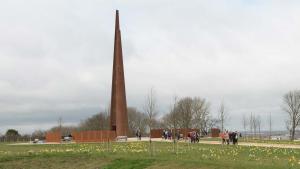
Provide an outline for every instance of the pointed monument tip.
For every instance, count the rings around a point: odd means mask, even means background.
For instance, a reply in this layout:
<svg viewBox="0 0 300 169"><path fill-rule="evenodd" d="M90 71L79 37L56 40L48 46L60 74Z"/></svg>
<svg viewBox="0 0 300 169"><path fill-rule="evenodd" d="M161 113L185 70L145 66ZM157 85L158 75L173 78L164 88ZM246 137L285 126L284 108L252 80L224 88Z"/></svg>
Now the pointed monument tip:
<svg viewBox="0 0 300 169"><path fill-rule="evenodd" d="M115 15L116 19L115 24L115 29L118 30L119 28L119 10L116 10L116 17Z"/></svg>

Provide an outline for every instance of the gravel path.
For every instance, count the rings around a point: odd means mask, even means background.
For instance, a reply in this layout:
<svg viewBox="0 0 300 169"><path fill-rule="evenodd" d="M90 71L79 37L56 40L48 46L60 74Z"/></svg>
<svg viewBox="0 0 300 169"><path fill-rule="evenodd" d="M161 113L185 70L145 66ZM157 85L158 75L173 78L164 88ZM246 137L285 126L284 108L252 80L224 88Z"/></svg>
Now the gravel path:
<svg viewBox="0 0 300 169"><path fill-rule="evenodd" d="M300 149L300 145L288 144L280 144L264 143L255 143L245 142L241 142L237 145L244 146L251 146L264 147L268 147L283 148L287 148ZM221 141L214 141L200 140L199 144L208 144L221 145ZM166 140L159 138L153 138L152 141L157 141L168 142L172 142L172 140ZM142 141L149 141L149 139L148 137L144 137L143 136ZM129 138L128 141L137 141L137 139L135 138Z"/></svg>
<svg viewBox="0 0 300 169"><path fill-rule="evenodd" d="M269 147L284 148L289 148L300 149L300 145L286 144L278 144L262 143L253 143L245 142L241 142L237 145L244 146L250 146L265 147ZM221 144L221 142L219 141L200 141L201 144Z"/></svg>
<svg viewBox="0 0 300 169"><path fill-rule="evenodd" d="M241 142L237 145L242 146L249 146L266 147L284 148L287 148L300 149L300 145L288 144L280 144L262 143L255 143L245 142ZM200 140L199 144L205 144L220 145L221 143L221 141L214 141ZM152 138L152 141L161 142L172 142L172 140L166 140L159 138ZM33 143L29 143L29 142L27 143L22 143L8 144L11 145L33 145ZM128 138L127 142L133 142L140 141L135 138ZM142 136L141 141L149 141L149 138L147 137L143 137ZM60 144L58 143L42 143L45 144ZM66 144L71 144L69 143L63 143ZM40 144L36 144L34 145L38 145ZM183 140L182 142L184 142Z"/></svg>

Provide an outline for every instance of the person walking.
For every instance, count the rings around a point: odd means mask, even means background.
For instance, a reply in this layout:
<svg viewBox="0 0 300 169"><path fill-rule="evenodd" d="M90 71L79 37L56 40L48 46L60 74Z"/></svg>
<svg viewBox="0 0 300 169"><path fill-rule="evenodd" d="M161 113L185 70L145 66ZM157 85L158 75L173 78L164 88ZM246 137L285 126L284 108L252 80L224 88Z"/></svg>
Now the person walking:
<svg viewBox="0 0 300 169"><path fill-rule="evenodd" d="M138 136L140 141L141 139L141 132L139 130L139 135Z"/></svg>
<svg viewBox="0 0 300 169"><path fill-rule="evenodd" d="M221 132L220 134L221 142L222 140L222 145L225 144L225 132Z"/></svg>
<svg viewBox="0 0 300 169"><path fill-rule="evenodd" d="M165 138L165 130L163 130L162 134L162 138Z"/></svg>
<svg viewBox="0 0 300 169"><path fill-rule="evenodd" d="M236 130L235 134L236 132L236 144L238 144L238 140L240 135Z"/></svg>
<svg viewBox="0 0 300 169"><path fill-rule="evenodd" d="M135 134L137 139L138 141L139 139L139 129L137 129Z"/></svg>
<svg viewBox="0 0 300 169"><path fill-rule="evenodd" d="M229 144L229 134L227 130L226 131L224 137L227 144L228 146Z"/></svg>

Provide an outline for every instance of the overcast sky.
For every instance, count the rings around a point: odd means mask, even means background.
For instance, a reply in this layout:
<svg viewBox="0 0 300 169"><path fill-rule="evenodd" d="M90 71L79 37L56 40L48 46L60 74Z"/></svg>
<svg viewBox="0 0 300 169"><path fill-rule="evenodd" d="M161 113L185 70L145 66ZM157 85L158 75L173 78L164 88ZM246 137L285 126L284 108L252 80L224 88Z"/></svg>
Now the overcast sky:
<svg viewBox="0 0 300 169"><path fill-rule="evenodd" d="M211 105L211 112L214 117L221 101L225 102L230 118L225 127L240 130L242 126L242 116L253 113L262 117L263 129L267 129L267 118L272 112L273 129L284 130L286 115L282 110L282 96L290 90L299 89L300 83L300 1L291 1L254 1L247 0L233 1L203 1L193 0L185 1L163 0L94 1L56 0L1 0L0 5L0 133L4 133L9 128L14 128L23 133L28 133L38 129L47 129L57 124L58 118L62 116L64 124L77 124L82 120L106 108L110 101L115 10L119 8L122 37L127 99L128 105L142 109L146 94L151 87L155 88L160 114L167 112L174 96L182 97L186 96L207 98Z"/></svg>

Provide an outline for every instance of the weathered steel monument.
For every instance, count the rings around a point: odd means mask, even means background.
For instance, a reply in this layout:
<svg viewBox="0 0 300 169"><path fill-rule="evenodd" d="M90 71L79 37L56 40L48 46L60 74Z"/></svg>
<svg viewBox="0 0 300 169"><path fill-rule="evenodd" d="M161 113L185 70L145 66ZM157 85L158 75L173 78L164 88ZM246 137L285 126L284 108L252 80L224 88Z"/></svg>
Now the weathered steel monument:
<svg viewBox="0 0 300 169"><path fill-rule="evenodd" d="M115 30L113 62L112 86L111 93L111 103L110 126L110 130L100 130L78 131L73 131L72 133L73 141L78 142L107 142L115 140L127 140L128 126L127 105L126 100L125 83L123 61L122 48L121 39L121 35L119 21L119 13L116 9ZM61 142L62 134L60 130L56 132L48 132L46 135L46 142Z"/></svg>
<svg viewBox="0 0 300 169"><path fill-rule="evenodd" d="M119 137L126 136L127 138L128 128L127 104L126 101L125 80L124 75L123 58L122 49L121 36L119 20L119 13L117 9L116 11L115 29L114 48L113 69L112 81L111 102L110 126L110 130L116 131L116 136Z"/></svg>

